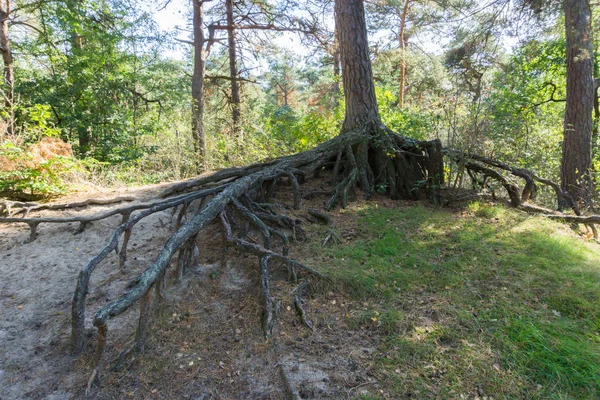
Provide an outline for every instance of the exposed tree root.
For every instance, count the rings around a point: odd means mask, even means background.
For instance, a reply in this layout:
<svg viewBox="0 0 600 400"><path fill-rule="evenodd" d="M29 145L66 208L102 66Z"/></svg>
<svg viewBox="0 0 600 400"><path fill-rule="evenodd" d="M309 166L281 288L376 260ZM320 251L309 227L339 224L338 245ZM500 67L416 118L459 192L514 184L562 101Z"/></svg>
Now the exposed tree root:
<svg viewBox="0 0 600 400"><path fill-rule="evenodd" d="M173 257L178 254L176 275L181 281L187 269L198 265L199 255L197 240L201 231L214 221L220 221L224 241L240 251L257 256L264 311L263 328L267 338L271 336L277 318L279 303L270 293L270 268L284 266L293 280L310 277L317 280L327 279L320 272L289 257L289 243L302 233L301 219L283 213L287 206L268 203L282 181L289 183L293 197L293 208L300 208L303 196L329 195L324 207L329 210L337 205L345 207L353 196L361 194L367 199L376 191L394 198L431 199L437 203L444 183L443 154L464 166L474 181L484 177L499 182L507 192L513 206L532 212L541 213L550 218L585 224L595 230L593 224L600 222L600 216L583 217L573 200L552 182L538 177L529 171L512 167L497 161L452 150L443 150L440 141L416 141L402 137L377 124L373 124L356 131L345 133L306 152L240 168L231 168L172 185L161 193L162 200L126 206L88 216L61 218L0 218L0 223L26 223L31 229L31 240L35 239L38 226L43 223L79 222L81 226L115 215L122 215L121 224L116 228L107 244L80 272L72 303L72 331L71 346L74 354L79 354L85 346L85 305L91 273L113 251L119 252L119 267L125 267L129 239L136 224L145 217L163 210L172 209L177 216L176 229L156 258L138 277L131 281L122 295L94 312L93 324L98 330L95 367L89 387L100 378L109 321L140 302L140 316L132 352L143 352L151 326L151 311L154 298L164 302L167 270ZM551 186L560 204L570 204L577 216L549 212L530 203L536 192L536 183ZM332 169L332 189L302 194L301 183L310 176L317 176L323 168ZM313 329L301 298L308 293L310 281L304 279L292 294L294 306L304 325ZM331 229L323 244L340 240L328 215L316 210L308 210L311 217L325 222ZM525 187L522 191L511 177L524 179ZM32 205L20 205L21 209L41 210ZM262 244L257 243L253 234L261 235ZM119 249L121 234L124 239Z"/></svg>
<svg viewBox="0 0 600 400"><path fill-rule="evenodd" d="M474 184L479 186L481 182L488 178L496 181L502 185L506 191L512 206L527 212L537 214L550 219L573 224L582 224L590 230L595 240L599 240L598 232L595 224L600 223L600 215L583 215L581 209L570 194L566 192L555 182L539 177L534 173L526 169L513 167L505 163L477 155L470 155L454 150L444 150L447 156L465 167ZM538 189L536 184L541 184L549 187L554 191L558 210L554 210L536 205L531 202L536 196ZM522 179L525 184L522 190L516 183L509 178L516 177ZM570 208L575 215L566 214L561 211L566 208ZM485 179L480 179L477 175L482 175ZM508 173L507 177L502 172Z"/></svg>
<svg viewBox="0 0 600 400"><path fill-rule="evenodd" d="M85 300L88 293L88 287L91 275L100 262L106 258L110 252L118 250L118 245L119 237L122 233L132 229L139 221L148 216L157 212L177 206L185 202L190 202L194 200L218 193L223 188L217 187L218 188L206 189L190 194L179 196L157 204L151 208L142 212L118 226L115 230L108 244L103 248L101 252L91 259L79 274L72 304L72 325L71 346L73 354L78 354L83 350L85 331L84 325L85 317ZM125 241L121 253L125 252Z"/></svg>
<svg viewBox="0 0 600 400"><path fill-rule="evenodd" d="M278 180L286 177L291 186L295 208L300 207L302 196L300 182L326 165L334 165L337 171L334 180L340 182L328 204L340 203L344 207L356 181L366 196L370 196L376 184L389 185L390 190L400 195L399 187L405 188L405 194L415 197L428 188L427 182L414 190L417 181L428 182L432 180L429 175L434 169L429 163L428 151L439 146L439 142L419 142L389 135L380 127L367 127L363 130L344 134L309 151L262 164L225 170L171 187L168 191L169 195L194 188L193 192L154 203L110 210L110 215L123 214L122 224L115 230L109 243L81 272L74 297L72 317L72 347L75 354L84 348L84 331L85 301L90 276L96 266L112 251L117 250L119 236L124 233L124 245L120 252L125 260L128 238L135 223L152 213L169 208L180 207L177 229L153 263L136 279L132 281L123 295L95 312L94 325L104 330L109 320L122 313L141 299L140 322L136 339L136 348L143 350L148 328L147 312L151 288L155 288L157 298L164 298L164 277L171 258L179 251L177 276L182 276L186 267L198 261L195 239L199 232L219 216L226 241L238 249L258 256L265 313L263 325L267 338L271 334L277 315L277 302L270 295L269 261L280 261L288 269L295 280L301 274L323 279L319 272L287 256L289 241L300 232L299 219L281 213L276 206L268 203ZM301 297L306 287L301 284L295 295L295 305L304 323L311 326L302 305ZM262 235L263 245L247 240L248 223ZM192 201L214 196L199 207L194 216L188 216ZM13 219L7 222L35 223L60 222L56 219ZM76 217L81 223L108 217L106 213L89 217ZM282 253L272 250L274 236L281 241ZM391 154L402 154L402 161L394 165ZM373 161L384 156L389 162L380 165ZM384 149L381 143L371 146L376 140L387 143L390 148ZM219 187L203 189L205 185L213 186L219 182ZM130 215L137 211L135 218ZM97 367L96 376L101 372Z"/></svg>
<svg viewBox="0 0 600 400"><path fill-rule="evenodd" d="M292 381L289 376L289 372L287 370L284 366L280 364L279 367L281 376L285 386L287 396L291 400L301 400L302 398L299 393L297 389L293 386Z"/></svg>
<svg viewBox="0 0 600 400"><path fill-rule="evenodd" d="M121 215L123 220L127 221L133 212L143 210L156 210L148 214L144 214L146 216L165 209L188 203L198 198L198 193L194 193L182 195L168 199L165 201L157 201L139 204L118 208L103 212L85 216L53 218L52 217L30 218L18 218L12 217L4 218L0 218L0 223L20 223L29 225L31 231L30 240L34 240L37 236L37 227L43 223L71 223L75 222L81 224L75 233L82 233L87 225L93 222L105 219L115 215ZM216 193L218 188L206 189L202 192L201 197ZM166 207L162 206L169 205Z"/></svg>
<svg viewBox="0 0 600 400"><path fill-rule="evenodd" d="M308 319L306 311L304 310L302 297L306 295L309 289L311 281L310 280L306 280L296 288L294 290L292 293L294 306L304 325L314 331L314 327L312 322Z"/></svg>
<svg viewBox="0 0 600 400"><path fill-rule="evenodd" d="M268 255L264 255L260 257L260 288L264 304L263 319L263 329L265 336L267 339L271 338L273 329L280 312L280 301L275 300L271 295L270 288L270 280L269 276L268 263L270 256Z"/></svg>
<svg viewBox="0 0 600 400"><path fill-rule="evenodd" d="M5 200L0 202L0 214L9 217L22 213L24 218L31 212L46 210L62 210L82 208L97 205L109 205L124 202L128 202L137 200L134 196L116 196L118 197L106 198L91 198L80 202L66 203L53 203L43 204L32 202L17 202Z"/></svg>
<svg viewBox="0 0 600 400"><path fill-rule="evenodd" d="M308 209L307 212L312 216L328 225L329 231L325 238L323 239L321 244L324 246L330 244L338 244L342 242L340 235L336 231L332 221L331 217L325 213L319 211L314 209Z"/></svg>
<svg viewBox="0 0 600 400"><path fill-rule="evenodd" d="M463 153L456 150L445 149L444 152L447 156L459 164L463 164L470 173L471 179L477 179L476 176L480 174L497 181L505 188L509 196L512 206L518 207L534 199L537 192L536 182L550 187L554 190L559 210L563 208L571 208L576 215L582 215L581 210L569 193L563 191L560 185L547 179L541 178L531 171L525 169L513 167L502 162L477 155ZM492 167L507 172L512 176L523 179L526 183L522 191L516 183L512 182Z"/></svg>

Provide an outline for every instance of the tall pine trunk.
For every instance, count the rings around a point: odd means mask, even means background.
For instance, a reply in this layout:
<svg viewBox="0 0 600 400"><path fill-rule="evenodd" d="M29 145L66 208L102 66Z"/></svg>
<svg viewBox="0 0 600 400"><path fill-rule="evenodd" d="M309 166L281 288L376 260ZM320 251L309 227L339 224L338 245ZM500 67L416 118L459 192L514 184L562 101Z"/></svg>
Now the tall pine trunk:
<svg viewBox="0 0 600 400"><path fill-rule="evenodd" d="M340 52L340 58L346 106L345 117L342 128L342 132L353 130L370 123L380 123L380 119L377 106L368 42L363 0L337 0L335 5L336 23Z"/></svg>
<svg viewBox="0 0 600 400"><path fill-rule="evenodd" d="M567 53L567 89L563 149L561 172L561 182L563 190L567 191L576 201L589 206L594 191L591 176L591 157L592 113L594 104L593 47L591 27L591 10L588 0L564 0L565 25Z"/></svg>
<svg viewBox="0 0 600 400"><path fill-rule="evenodd" d="M12 136L14 132L14 72L13 59L9 36L9 25L8 21L10 13L10 0L0 0L0 52L2 56L4 68L3 76L4 80L2 93L3 93L5 105L10 112L7 128L7 135Z"/></svg>
<svg viewBox="0 0 600 400"><path fill-rule="evenodd" d="M192 81L192 128L194 148L196 155L196 165L198 173L206 167L206 147L205 136L203 126L204 102L204 83L205 73L206 53L204 49L204 43L205 41L203 27L203 0L193 0L193 36L194 58L194 67Z"/></svg>
<svg viewBox="0 0 600 400"><path fill-rule="evenodd" d="M410 0L405 0L405 2L401 16L401 23L399 37L399 43L401 51L400 79L399 86L399 104L400 108L404 108L405 97L406 75L407 64L406 61L406 42L405 33L406 21Z"/></svg>
<svg viewBox="0 0 600 400"><path fill-rule="evenodd" d="M241 125L240 121L241 117L241 102L239 78L239 73L237 63L237 46L234 25L233 0L226 0L226 11L227 21L229 64L231 81L231 93L232 121L232 129L234 137L239 137L241 130Z"/></svg>

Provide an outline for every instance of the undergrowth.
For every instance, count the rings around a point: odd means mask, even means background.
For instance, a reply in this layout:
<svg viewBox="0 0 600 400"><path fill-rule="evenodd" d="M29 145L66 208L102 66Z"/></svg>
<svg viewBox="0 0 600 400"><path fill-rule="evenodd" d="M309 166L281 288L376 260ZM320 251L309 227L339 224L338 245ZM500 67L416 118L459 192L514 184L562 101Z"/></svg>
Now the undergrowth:
<svg viewBox="0 0 600 400"><path fill-rule="evenodd" d="M342 212L359 214L356 224L357 236L346 243L330 247L322 247L315 241L311 263L334 277L348 293L369 305L367 310L346 315L351 326L377 330L384 336L378 368L397 396L404 398L485 398L591 399L600 397L600 248L579 238L566 226L496 206L474 203L460 211L438 210L417 205L383 208L370 201Z"/></svg>

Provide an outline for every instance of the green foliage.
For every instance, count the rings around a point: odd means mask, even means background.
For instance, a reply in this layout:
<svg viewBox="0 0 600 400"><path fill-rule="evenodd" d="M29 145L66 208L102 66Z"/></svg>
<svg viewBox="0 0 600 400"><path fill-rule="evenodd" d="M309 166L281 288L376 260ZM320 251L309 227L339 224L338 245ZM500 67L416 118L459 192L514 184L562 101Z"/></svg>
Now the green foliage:
<svg viewBox="0 0 600 400"><path fill-rule="evenodd" d="M68 187L63 180L65 176L78 170L79 164L65 154L71 154L66 144L56 139L64 154L52 154L54 142L44 140L44 138L56 138L60 135L60 130L56 128L52 120L50 107L46 105L35 104L29 107L18 105L13 109L18 116L18 124L13 136L0 142L0 192L10 195L24 193L35 196L43 197L65 193Z"/></svg>
<svg viewBox="0 0 600 400"><path fill-rule="evenodd" d="M88 168L93 180L106 183L123 182L130 184L182 178L195 173L196 162L191 137L190 110L192 57L188 50L181 51L182 61L169 59L168 51L174 48L172 37L158 32L154 18L138 0L67 1L44 2L24 11L38 29L13 36L17 94L16 125L25 142L35 142L45 136L59 137L71 145L79 159L94 159L100 162ZM508 52L503 48L501 27L512 26L508 20L494 20L498 5L472 14L471 23L443 25L464 10L478 10L474 1L443 4L411 2L406 24L407 48L400 50L397 33L405 2L393 0L368 5L370 29L390 29L395 34L379 38L372 61L379 109L383 122L396 132L417 139L441 138L446 146L488 155L536 171L539 175L557 180L561 155L562 119L564 95L564 35L558 19L530 26L532 33ZM276 46L266 32L259 40L240 36L240 47L254 50L255 59L239 58L238 63L245 80L241 82L243 135L232 136L228 79L206 79L204 121L208 153L206 164L212 169L243 164L305 150L338 134L345 113L339 76L334 76L331 49L323 42L306 58L293 49ZM228 76L227 48L216 43L207 61L207 76ZM435 55L424 51L416 42L429 39L446 43ZM400 72L406 66L403 107L399 106ZM454 182L461 172L459 166L447 165L449 181ZM217 3L206 12L209 19L223 17ZM11 110L2 109L0 118L6 119Z"/></svg>
<svg viewBox="0 0 600 400"><path fill-rule="evenodd" d="M99 2L89 1L74 2L70 1L44 3L37 11L45 29L38 37L16 43L24 54L16 59L19 77L15 89L26 108L31 108L43 103L44 112L53 112L42 117L47 120L51 117L56 130L53 134L71 143L81 157L91 157L114 164L137 160L154 149L140 144L146 135L154 135L168 124L162 119L173 110L173 104L181 105L183 98L175 92L185 93L189 91L176 62L162 60L158 55L160 40L153 31L153 24L149 15L132 8L133 2L104 0ZM22 113L17 115L18 124L27 125L29 119L36 116ZM64 43L59 48L54 42Z"/></svg>
<svg viewBox="0 0 600 400"><path fill-rule="evenodd" d="M419 110L412 111L407 109L400 109L398 106L398 98L390 91L377 86L376 91L379 112L384 124L394 131L411 138L421 140L431 137L437 131L436 126L437 118L432 114Z"/></svg>
<svg viewBox="0 0 600 400"><path fill-rule="evenodd" d="M486 102L486 112L488 116L486 147L490 153L509 162L539 171L543 171L546 176L557 178L560 160L562 137L562 122L564 107L565 89L565 47L564 38L550 41L532 41L518 49L501 70L495 73L489 98Z"/></svg>
<svg viewBox="0 0 600 400"><path fill-rule="evenodd" d="M77 164L71 159L67 157L58 156L39 162L32 153L21 147L14 145L11 141L6 141L0 145L0 163L2 164L0 170L0 192L13 193L27 193L33 195L44 196L66 193L67 187L62 178L67 174L73 172L77 169Z"/></svg>
<svg viewBox="0 0 600 400"><path fill-rule="evenodd" d="M16 106L16 112L19 124L17 127L18 131L17 134L26 142L32 143L40 140L44 137L60 137L61 131L54 125L50 105L34 104L28 107L22 106Z"/></svg>
<svg viewBox="0 0 600 400"><path fill-rule="evenodd" d="M309 149L322 142L333 137L339 133L340 125L340 111L339 107L334 113L327 113L316 111L309 111L299 116L288 106L284 106L273 109L266 121L265 127L268 136L278 142L275 146L284 146L285 151L290 153Z"/></svg>

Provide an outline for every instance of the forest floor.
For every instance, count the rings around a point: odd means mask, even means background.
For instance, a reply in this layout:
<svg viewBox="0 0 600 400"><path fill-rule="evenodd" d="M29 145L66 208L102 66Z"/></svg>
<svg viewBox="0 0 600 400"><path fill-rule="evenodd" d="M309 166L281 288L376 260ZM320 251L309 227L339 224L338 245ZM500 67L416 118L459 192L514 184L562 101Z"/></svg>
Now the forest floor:
<svg viewBox="0 0 600 400"><path fill-rule="evenodd" d="M442 209L418 202L394 201L376 196L370 201L355 200L347 209L330 212L343 243L321 246L329 228L317 224L303 223L304 234L293 246L289 255L333 278L306 300L305 309L316 330L306 328L295 313L290 294L294 287L273 263L273 295L282 301L280 318L272 338L266 342L262 330L257 258L229 249L223 266L223 245L218 225L210 226L199 239L201 266L167 291L169 303L157 311L146 352L121 370L106 372L92 399L283 399L288 385L296 389L302 399L402 399L597 398L600 394L600 247L569 227L493 205L475 202L460 208ZM91 224L82 234L73 235L76 225L41 225L39 237L30 244L27 225L0 225L0 399L80 399L91 371L91 347L78 360L68 356L71 299L79 269L106 243L120 216ZM126 273L119 272L116 254L111 256L94 272L87 308L89 313L118 296L126 284L155 258L176 222L168 210L143 220L133 234ZM138 310L130 311L110 322L106 359L113 358L131 342ZM307 207L319 208L324 198L303 202L303 209L285 211L305 218ZM142 200L157 192L157 186L130 190ZM274 201L291 205L291 191L282 188ZM114 195L107 192L72 195L69 200ZM90 210L62 212L44 211L41 215L87 214ZM312 188L326 183L308 181Z"/></svg>

